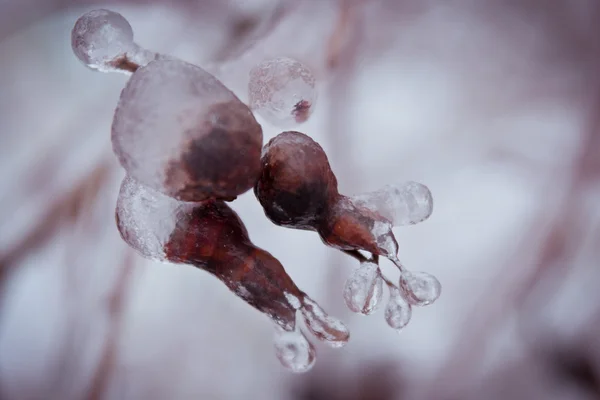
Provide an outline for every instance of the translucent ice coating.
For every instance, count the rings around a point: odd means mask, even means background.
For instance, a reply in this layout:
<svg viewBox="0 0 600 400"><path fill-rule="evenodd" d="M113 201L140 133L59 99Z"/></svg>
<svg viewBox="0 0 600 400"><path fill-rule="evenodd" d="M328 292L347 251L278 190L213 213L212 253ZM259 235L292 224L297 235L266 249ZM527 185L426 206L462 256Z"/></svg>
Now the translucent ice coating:
<svg viewBox="0 0 600 400"><path fill-rule="evenodd" d="M412 314L412 310L411 306L402 295L398 287L389 284L390 297L385 309L385 320L390 327L396 330L400 330L406 326L410 321Z"/></svg>
<svg viewBox="0 0 600 400"><path fill-rule="evenodd" d="M127 20L121 14L108 10L101 9L91 11L81 16L75 24L71 34L71 43L74 54L89 68L103 72L109 72L114 71L131 73L140 65L144 65L158 56L154 53L143 49L133 42L134 35L132 28Z"/></svg>
<svg viewBox="0 0 600 400"><path fill-rule="evenodd" d="M317 92L315 88L315 79L310 69L298 61L290 58L282 57L261 62L251 70L248 89L251 108L273 124L282 127L290 127L307 120L312 112L317 98Z"/></svg>
<svg viewBox="0 0 600 400"><path fill-rule="evenodd" d="M294 328L297 305L291 304L287 297L291 295L301 299L305 296L293 282L277 259L267 252L254 246L250 241L245 227L235 212L222 201L213 201L202 203L183 203L163 195L140 184L128 176L123 180L117 203L116 217L118 228L124 240L143 255L149 258L172 262L190 264L210 272L226 284L233 292L260 311L266 314L284 328L290 330Z"/></svg>
<svg viewBox="0 0 600 400"><path fill-rule="evenodd" d="M297 372L308 370L314 361L314 350L296 325L296 312L301 311L309 330L319 339L337 348L347 342L349 335L347 328L338 320L328 315L319 305L296 286L277 259L267 252L253 245L243 224L235 212L225 202L212 200L200 203L182 202L162 194L126 176L122 183L117 203L116 218L119 231L126 242L144 256L152 259L193 265L209 272L221 280L228 288L245 301L271 318L279 328L275 345L278 358L287 367Z"/></svg>
<svg viewBox="0 0 600 400"><path fill-rule="evenodd" d="M319 339L335 348L344 346L348 342L350 334L345 325L340 321L330 316L313 300L306 295L303 300L303 305L301 309L307 328Z"/></svg>
<svg viewBox="0 0 600 400"><path fill-rule="evenodd" d="M252 187L260 171L260 156L262 144L262 130L249 108L218 80L200 67L178 60L156 60L137 70L132 76L121 94L112 125L112 140L114 152L129 175L143 184L174 198L185 201L200 201L210 198L230 200Z"/></svg>
<svg viewBox="0 0 600 400"><path fill-rule="evenodd" d="M423 306L433 303L441 294L441 285L435 277L424 272L410 272L398 260L398 244L392 229L394 224L402 225L420 222L428 217L432 210L432 197L426 186L413 182L384 188L378 191L361 196L347 197L338 192L337 180L332 171L325 153L319 144L303 133L288 130L273 138L263 149L261 174L254 188L254 192L268 218L277 225L317 231L325 244L350 254L365 264L351 275L344 290L344 298L349 308L353 311L365 314L373 312L381 295L382 277L377 266L378 256L386 257L400 269L400 287L387 283L394 296L388 306L386 317L391 325L399 327L410 319L412 305ZM367 260L359 251L372 253L373 257Z"/></svg>
<svg viewBox="0 0 600 400"><path fill-rule="evenodd" d="M359 268L355 269L346 282L344 289L344 299L348 307L351 311L365 315L368 315L374 312L380 304L383 292L383 279L379 267L376 263L370 261L366 261L361 263Z"/></svg>
<svg viewBox="0 0 600 400"><path fill-rule="evenodd" d="M286 331L276 326L276 331L274 343L277 357L282 365L294 372L301 373L305 372L311 369L314 364L316 357L316 352L314 347L307 339L303 332L298 328L291 331Z"/></svg>
<svg viewBox="0 0 600 400"><path fill-rule="evenodd" d="M395 226L400 226L419 223L427 219L431 214L433 210L433 201L430 190L424 185L413 181L392 185L387 185L376 191L353 196L352 200L356 205L368 208L377 212L382 216L387 219Z"/></svg>
<svg viewBox="0 0 600 400"><path fill-rule="evenodd" d="M359 249L389 257L397 251L397 245L391 229L391 224L379 214L369 209L357 206L347 197L338 192L337 180L331 169L326 155L321 146L305 134L294 131L281 132L264 147L262 158L262 168L260 177L254 188L255 194L269 219L276 224L301 229L317 231L325 243L340 250L355 250Z"/></svg>
<svg viewBox="0 0 600 400"><path fill-rule="evenodd" d="M415 272L405 271L401 273L400 282L400 286L408 302L417 306L426 306L436 301L439 297L441 293L441 284L434 276L425 272Z"/></svg>

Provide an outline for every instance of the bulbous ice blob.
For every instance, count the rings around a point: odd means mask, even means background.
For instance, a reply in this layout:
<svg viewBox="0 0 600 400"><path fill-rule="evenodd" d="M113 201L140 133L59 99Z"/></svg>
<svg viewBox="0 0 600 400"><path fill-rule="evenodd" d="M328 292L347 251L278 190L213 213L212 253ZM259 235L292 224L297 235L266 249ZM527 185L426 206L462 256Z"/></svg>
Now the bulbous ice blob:
<svg viewBox="0 0 600 400"><path fill-rule="evenodd" d="M133 31L128 21L121 14L108 10L100 9L91 11L85 14L78 19L72 31L71 38L72 49L75 55L89 68L105 72L115 70L114 61L118 59L134 48L133 35Z"/></svg>
<svg viewBox="0 0 600 400"><path fill-rule="evenodd" d="M400 330L408 324L412 315L412 310L411 306L403 297L399 288L393 285L389 285L390 293L390 297L385 309L385 320L389 326L396 330Z"/></svg>
<svg viewBox="0 0 600 400"><path fill-rule="evenodd" d="M351 311L365 315L371 314L377 309L380 304L383 292L383 280L378 264L368 261L362 263L350 276L346 282L344 290L344 299L348 307Z"/></svg>
<svg viewBox="0 0 600 400"><path fill-rule="evenodd" d="M356 205L368 208L375 211L388 220L395 226L400 226L414 224L424 221L430 216L433 210L433 201L431 193L425 185L415 182L406 182L400 184L388 185L376 191L353 196L352 200Z"/></svg>
<svg viewBox="0 0 600 400"><path fill-rule="evenodd" d="M441 285L437 278L430 274L423 272L413 272L405 271L401 273L400 282L400 286L408 302L417 306L425 306L431 304L437 300L441 293Z"/></svg>
<svg viewBox="0 0 600 400"><path fill-rule="evenodd" d="M249 108L218 80L200 67L178 60L161 59L151 62L134 73L121 93L112 126L112 136L113 150L129 175L143 184L174 198L185 201L201 201L211 198L231 200L253 186L260 172L260 158L262 143L262 130Z"/></svg>
<svg viewBox="0 0 600 400"><path fill-rule="evenodd" d="M349 340L350 333L346 326L340 321L330 316L313 300L305 295L302 301L301 311L308 329L320 340L335 348L344 346Z"/></svg>
<svg viewBox="0 0 600 400"><path fill-rule="evenodd" d="M274 343L277 357L283 366L289 369L293 372L300 373L306 372L311 369L314 364L316 357L316 352L313 345L307 339L303 332L298 328L292 331L287 331L282 329L277 326Z"/></svg>
<svg viewBox="0 0 600 400"><path fill-rule="evenodd" d="M317 92L315 88L315 78L308 67L296 60L284 57L280 57L262 62L251 70L248 89L250 105L252 109L276 126L287 128L306 121L311 114L317 99Z"/></svg>

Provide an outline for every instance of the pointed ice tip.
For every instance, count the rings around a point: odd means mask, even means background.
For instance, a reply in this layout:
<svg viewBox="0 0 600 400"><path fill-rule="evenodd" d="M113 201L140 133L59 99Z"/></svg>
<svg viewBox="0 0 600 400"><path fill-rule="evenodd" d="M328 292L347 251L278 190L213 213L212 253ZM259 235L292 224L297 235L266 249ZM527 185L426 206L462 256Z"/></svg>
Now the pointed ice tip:
<svg viewBox="0 0 600 400"><path fill-rule="evenodd" d="M345 346L349 340L350 333L347 327L339 320L330 316L313 300L309 297L305 296L301 310L305 322L307 327L314 336L325 343L334 348L339 348Z"/></svg>
<svg viewBox="0 0 600 400"><path fill-rule="evenodd" d="M358 206L362 206L374 211L392 223L394 227L417 224L429 218L433 211L433 199L430 191L428 187L417 182L411 181L392 185L387 185L376 191L357 195L351 198L354 203Z"/></svg>

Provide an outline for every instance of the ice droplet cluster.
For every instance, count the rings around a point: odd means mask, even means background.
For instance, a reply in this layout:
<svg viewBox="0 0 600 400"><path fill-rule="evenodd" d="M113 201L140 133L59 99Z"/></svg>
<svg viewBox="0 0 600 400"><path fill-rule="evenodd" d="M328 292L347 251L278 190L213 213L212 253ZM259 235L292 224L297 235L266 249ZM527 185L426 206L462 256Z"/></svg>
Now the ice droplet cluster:
<svg viewBox="0 0 600 400"><path fill-rule="evenodd" d="M383 281L389 287L391 294L385 317L395 330L405 325L402 321L408 322L412 305L425 306L433 303L440 296L441 286L435 277L423 272L414 273L406 269L397 257L399 247L392 228L396 225L416 224L428 218L432 212L432 196L427 186L414 182L385 187L374 192L349 197L339 193L337 179L331 168L326 153L320 145L307 135L296 131L285 131L276 136L263 148L261 173L254 190L266 216L275 224L292 228L316 231L324 243L356 258L362 264L348 278L343 291L346 304L352 311L365 315L375 312L382 296ZM396 265L400 273L399 285L394 284L381 273L378 265L380 257L385 257ZM371 254L371 258L365 257L364 252Z"/></svg>
<svg viewBox="0 0 600 400"><path fill-rule="evenodd" d="M312 113L317 99L317 92L315 88L315 79L309 68L297 60L285 57L281 57L262 62L251 70L248 88L250 108L274 125L283 128L287 128L306 121Z"/></svg>
<svg viewBox="0 0 600 400"><path fill-rule="evenodd" d="M188 264L211 273L239 297L272 320L275 325L275 353L281 364L294 372L306 372L314 365L317 352L297 322L299 315L309 333L333 348L342 347L349 341L350 332L342 322L326 313L320 305L296 286L277 259L251 242L243 222L227 203L252 187L270 219L277 224L318 231L325 243L357 258L361 264L347 279L343 292L344 300L351 311L364 315L372 315L382 304L384 283L390 294L385 309L385 320L394 330L402 330L410 321L413 306L431 305L440 295L442 285L429 273L408 271L397 258L398 244L391 227L420 223L431 215L433 204L431 194L426 186L415 182L387 186L374 192L347 197L337 193L337 182L322 147L300 132L283 132L278 143L262 148L263 132L249 107L215 77L198 66L141 48L134 41L133 29L123 15L104 9L87 12L76 21L71 38L73 53L89 68L103 72L121 72L131 75L119 99L111 130L113 150L127 174L121 185L116 207L116 223L123 240L143 256L158 261ZM289 126L304 122L310 117L317 99L314 77L309 68L297 60L280 57L260 63L249 73L250 108L277 126ZM379 256L386 257L400 269L399 286L386 278L379 269ZM272 167L260 160L266 153L272 153ZM275 178L277 174L288 178L278 188ZM359 250L372 254L368 259ZM267 178L259 185L259 176ZM327 211L327 219L318 214Z"/></svg>

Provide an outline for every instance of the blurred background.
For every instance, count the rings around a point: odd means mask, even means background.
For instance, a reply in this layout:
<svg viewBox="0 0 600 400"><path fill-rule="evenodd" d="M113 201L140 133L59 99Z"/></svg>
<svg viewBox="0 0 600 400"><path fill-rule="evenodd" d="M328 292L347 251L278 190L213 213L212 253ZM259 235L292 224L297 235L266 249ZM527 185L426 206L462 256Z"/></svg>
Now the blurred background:
<svg viewBox="0 0 600 400"><path fill-rule="evenodd" d="M2 0L0 8L0 399L253 399L330 400L600 399L600 30L600 2L593 0L337 0L190 0L172 1ZM110 148L111 118L126 75L91 72L72 55L69 33L79 15L95 8L111 8L129 19L139 44L154 51L170 54L210 70L246 102L249 69L267 56L293 56L313 69L320 95L312 118L297 127L323 145L345 195L376 189L387 183L415 180L430 186L435 204L433 215L423 224L396 229L401 258L407 267L436 274L444 288L435 305L414 311L412 322L399 335L386 326L382 311L366 318L349 313L342 299L343 283L357 262L323 245L315 233L280 228L270 223L250 191L231 204L244 220L253 241L277 257L297 284L331 313L347 323L353 335L346 348L334 350L318 344L317 364L310 372L298 376L283 369L274 355L272 324L210 275L195 268L147 262L121 242L114 220L115 199L124 174ZM267 141L280 131L258 116Z"/></svg>

